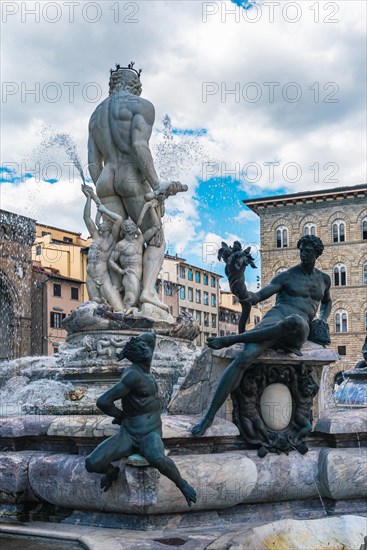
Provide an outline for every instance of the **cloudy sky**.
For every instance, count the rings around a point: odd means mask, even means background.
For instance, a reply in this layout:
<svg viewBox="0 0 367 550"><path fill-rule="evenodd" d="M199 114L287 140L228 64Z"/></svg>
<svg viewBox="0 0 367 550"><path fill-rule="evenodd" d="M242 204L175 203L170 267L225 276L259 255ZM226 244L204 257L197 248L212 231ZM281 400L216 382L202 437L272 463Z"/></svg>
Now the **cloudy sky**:
<svg viewBox="0 0 367 550"><path fill-rule="evenodd" d="M86 150L88 121L97 104L107 96L109 70L116 62L124 66L133 59L142 70L143 95L156 106L156 121L151 143L158 172L188 184L189 192L168 201L165 227L168 249L171 254L178 253L193 263L221 272L224 268L215 264L215 245L223 240L257 244L259 240L259 219L240 202L245 198L364 183L365 179L365 91L366 73L365 2L350 0L327 1L266 1L226 0L218 2L184 1L106 1L92 2L81 1L2 2L2 89L1 208L37 219L41 222L86 233L82 219L84 201L77 172L73 170L64 148L51 145L54 134L68 134L75 143L82 165L87 166ZM171 125L164 132L163 116L170 116ZM253 282L255 272L248 275Z"/></svg>

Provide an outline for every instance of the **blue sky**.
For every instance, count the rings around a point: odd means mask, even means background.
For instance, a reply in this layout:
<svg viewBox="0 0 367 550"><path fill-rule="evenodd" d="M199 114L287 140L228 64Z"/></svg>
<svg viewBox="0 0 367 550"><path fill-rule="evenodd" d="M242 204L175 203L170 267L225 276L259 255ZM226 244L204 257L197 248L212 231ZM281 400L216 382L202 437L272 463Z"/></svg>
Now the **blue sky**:
<svg viewBox="0 0 367 550"><path fill-rule="evenodd" d="M155 104L156 120L151 142L158 172L164 180L168 172L164 162L177 157L169 176L189 185L188 193L167 200L165 222L167 246L196 265L203 265L205 243L237 238L256 247L259 242L258 218L242 204L245 198L364 183L366 177L365 128L366 37L364 24L366 4L355 0L336 2L299 2L292 9L285 0L275 3L273 15L263 1L227 0L217 2L167 1L133 2L135 13L130 15L113 1L96 2L100 17L97 23L92 21L93 12L83 12L83 3L76 5L72 19L64 2L58 2L60 19L52 23L52 10L40 14L39 22L21 11L8 17L2 33L2 73L3 81L1 165L0 176L1 207L57 226L86 234L82 218L84 200L78 175L70 170L65 152L52 149L40 156L36 151L44 137L44 128L51 127L57 132L71 134L84 167L87 162L88 121L94 109L107 96L109 69L117 62L125 65L132 60L142 69L143 96ZM163 118L168 113L171 119L173 149L165 144ZM224 271L213 259L212 270ZM270 177L269 163L274 163L274 178ZM260 177L254 177L253 166L260 168ZM256 272L251 270L248 277L255 280Z"/></svg>

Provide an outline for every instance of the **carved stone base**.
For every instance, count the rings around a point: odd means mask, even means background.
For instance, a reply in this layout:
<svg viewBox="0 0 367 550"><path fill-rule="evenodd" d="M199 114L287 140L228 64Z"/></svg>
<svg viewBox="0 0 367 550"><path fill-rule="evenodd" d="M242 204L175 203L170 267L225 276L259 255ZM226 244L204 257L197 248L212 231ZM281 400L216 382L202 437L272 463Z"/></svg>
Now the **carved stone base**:
<svg viewBox="0 0 367 550"><path fill-rule="evenodd" d="M149 330L153 330L157 335L180 339L184 341L193 341L199 334L200 328L197 322L191 316L182 314L176 320L167 312L157 307L150 304L144 304L141 310L136 310L130 315L113 311L109 306L97 304L96 302L84 302L67 317L63 321L63 328L69 333L66 342L70 342L70 336L77 333L85 333L98 332L103 333L106 331L131 331L131 333L139 333Z"/></svg>
<svg viewBox="0 0 367 550"><path fill-rule="evenodd" d="M318 402L315 398L319 385L323 366L339 359L336 353L312 342L307 342L302 349L302 356L269 350L262 354L244 374L239 386L218 412L218 416L235 422L249 448L259 448L259 456L264 457L268 452L287 453L296 448L303 455L308 449L304 438L312 430L313 418L317 420L319 416ZM243 345L239 344L217 351L206 349L196 360L194 365L169 405L168 410L173 414L191 413L195 414L204 413L209 405L222 374L231 361L242 351Z"/></svg>

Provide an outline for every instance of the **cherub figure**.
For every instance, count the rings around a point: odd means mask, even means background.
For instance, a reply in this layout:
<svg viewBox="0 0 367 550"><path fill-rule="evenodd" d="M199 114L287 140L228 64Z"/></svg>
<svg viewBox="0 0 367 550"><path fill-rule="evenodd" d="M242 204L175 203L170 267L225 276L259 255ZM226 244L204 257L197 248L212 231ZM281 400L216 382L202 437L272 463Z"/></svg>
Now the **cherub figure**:
<svg viewBox="0 0 367 550"><path fill-rule="evenodd" d="M105 221L95 223L92 219L91 214L91 203L94 194L90 187L86 185L82 185L82 190L87 199L84 211L84 220L93 240L88 253L87 277L86 282L89 299L98 303L108 302L116 311L121 311L123 308L122 300L118 290L112 283L108 266L108 260L118 238L122 223L122 217L110 211L99 202L97 205L98 212L111 220Z"/></svg>
<svg viewBox="0 0 367 550"><path fill-rule="evenodd" d="M252 378L243 377L239 387L232 395L241 431L248 442L252 444L269 444L268 432L264 423L257 409L257 402L259 389L256 380Z"/></svg>
<svg viewBox="0 0 367 550"><path fill-rule="evenodd" d="M232 247L223 242L221 247L218 252L218 260L223 259L226 265L225 270L225 274L227 275L231 292L238 298L242 308L242 312L239 324L239 334L245 331L251 308L250 297L245 282L245 269L249 264L252 268L256 268L253 257L250 255L251 246L243 250L240 241L235 241Z"/></svg>
<svg viewBox="0 0 367 550"><path fill-rule="evenodd" d="M122 223L121 233L123 237L114 247L108 263L111 270L121 277L121 289L125 293L122 302L124 310L126 314L130 313L133 307L137 306L140 295L142 279L143 267L144 238L137 226L129 218Z"/></svg>
<svg viewBox="0 0 367 550"><path fill-rule="evenodd" d="M296 435L292 437L291 443L298 446L301 442L301 439L307 435L312 429L312 425L311 421L312 417L311 407L313 402L313 398L317 393L319 389L319 385L307 371L306 366L301 366L300 371L296 376L293 371L290 371L291 381L291 385L296 401L296 408L294 418L294 424L297 429Z"/></svg>

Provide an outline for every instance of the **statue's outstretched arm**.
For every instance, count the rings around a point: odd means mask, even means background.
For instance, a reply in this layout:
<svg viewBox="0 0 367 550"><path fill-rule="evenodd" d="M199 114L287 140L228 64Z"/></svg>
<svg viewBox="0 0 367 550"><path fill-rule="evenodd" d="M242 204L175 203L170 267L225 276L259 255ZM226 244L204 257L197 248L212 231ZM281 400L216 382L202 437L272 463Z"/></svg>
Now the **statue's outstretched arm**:
<svg viewBox="0 0 367 550"><path fill-rule="evenodd" d="M104 205L100 204L99 206L98 204L98 212L107 216L115 222L112 228L112 232L110 238L110 243L111 245L117 242L119 238L121 227L123 222L123 218L119 215L107 209Z"/></svg>
<svg viewBox="0 0 367 550"><path fill-rule="evenodd" d="M275 294L281 291L283 284L285 276L281 273L273 278L271 282L263 288L257 292L253 293L249 293L251 297L251 303L254 305L265 300L269 298Z"/></svg>
<svg viewBox="0 0 367 550"><path fill-rule="evenodd" d="M87 228L91 236L94 237L95 233L98 232L97 228L91 217L91 198L90 194L88 194L82 186L82 190L84 194L85 194L87 198L86 203L84 209L83 218Z"/></svg>
<svg viewBox="0 0 367 550"><path fill-rule="evenodd" d="M114 260L113 258L113 254L112 254L108 262L109 267L114 271L120 274L120 275L124 275L124 270L121 268L119 266Z"/></svg>
<svg viewBox="0 0 367 550"><path fill-rule="evenodd" d="M124 415L123 411L117 407L116 407L114 403L128 394L136 383L134 373L130 371L125 373L122 377L120 381L107 391L100 397L98 399L96 404L99 409L107 415L119 419L121 419Z"/></svg>

